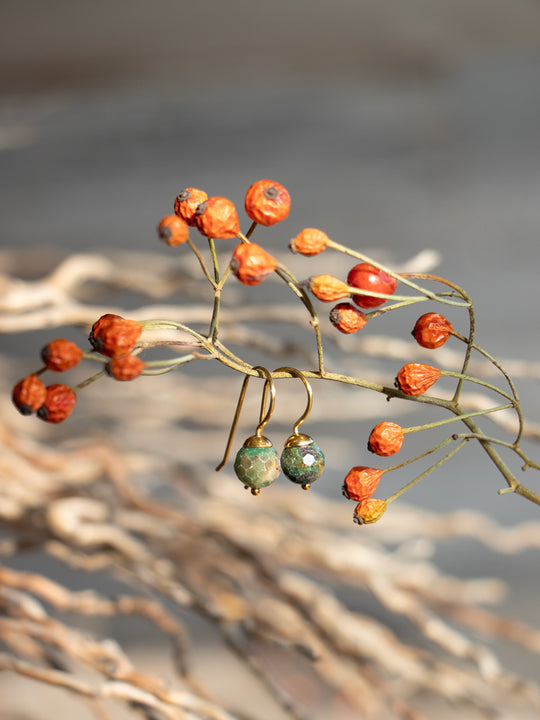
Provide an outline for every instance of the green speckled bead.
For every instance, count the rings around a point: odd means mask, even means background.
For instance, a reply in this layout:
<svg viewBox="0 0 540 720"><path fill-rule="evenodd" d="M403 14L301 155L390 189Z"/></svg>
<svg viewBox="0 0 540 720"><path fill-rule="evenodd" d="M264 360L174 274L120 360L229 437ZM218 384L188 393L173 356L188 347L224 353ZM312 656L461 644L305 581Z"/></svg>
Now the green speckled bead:
<svg viewBox="0 0 540 720"><path fill-rule="evenodd" d="M278 453L273 446L267 447L253 447L244 445L238 452L235 460L234 467L236 473L241 482L255 494L262 488L271 484L276 480L280 473L280 466Z"/></svg>
<svg viewBox="0 0 540 720"><path fill-rule="evenodd" d="M323 453L319 446L313 441L308 444L286 446L283 451L281 457L281 466L284 473L290 480L307 488L311 484L320 477L325 465L325 458Z"/></svg>

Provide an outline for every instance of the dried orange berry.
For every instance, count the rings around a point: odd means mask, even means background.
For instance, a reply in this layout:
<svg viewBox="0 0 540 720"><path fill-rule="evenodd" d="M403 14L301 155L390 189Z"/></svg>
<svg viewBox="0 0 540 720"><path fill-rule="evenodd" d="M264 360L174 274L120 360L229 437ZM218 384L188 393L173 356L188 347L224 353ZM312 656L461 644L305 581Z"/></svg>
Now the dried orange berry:
<svg viewBox="0 0 540 720"><path fill-rule="evenodd" d="M324 251L327 246L329 239L328 235L319 229L311 228L305 228L294 238L290 241L289 246L290 250L294 253L299 253L305 256L314 256Z"/></svg>
<svg viewBox="0 0 540 720"><path fill-rule="evenodd" d="M313 276L309 278L309 288L314 295L320 300L326 302L331 302L349 296L349 290L347 284L331 275L323 274L324 275Z"/></svg>
<svg viewBox="0 0 540 720"><path fill-rule="evenodd" d="M36 374L30 374L15 385L12 392L12 400L14 405L22 415L29 415L35 412L42 406L45 401L46 395L46 387Z"/></svg>
<svg viewBox="0 0 540 720"><path fill-rule="evenodd" d="M176 215L167 215L161 219L157 227L158 236L161 241L172 247L180 245L187 241L189 237L189 227L186 221Z"/></svg>
<svg viewBox="0 0 540 720"><path fill-rule="evenodd" d="M42 406L38 409L37 414L42 420L52 423L59 423L66 419L71 413L75 405L77 397L75 392L65 384L54 384L46 387L46 396L45 401Z"/></svg>
<svg viewBox="0 0 540 720"><path fill-rule="evenodd" d="M285 219L289 214L291 203L291 199L288 191L280 184L267 179L263 179L256 182L249 187L246 193L245 200L245 209L246 213L251 220L264 226L271 226Z"/></svg>
<svg viewBox="0 0 540 720"><path fill-rule="evenodd" d="M350 470L345 479L343 486L343 495L349 499L359 502L369 497L374 493L385 470L362 466L356 466Z"/></svg>
<svg viewBox="0 0 540 720"><path fill-rule="evenodd" d="M242 243L235 248L231 261L231 270L235 274L239 281L246 285L252 286L261 283L269 274L275 270L277 266L277 262L275 258L258 245L253 243Z"/></svg>
<svg viewBox="0 0 540 720"><path fill-rule="evenodd" d="M443 345L448 339L452 333L453 328L450 322L443 316L437 313L432 313L423 314L417 321L412 333L418 344L429 349L434 349Z"/></svg>
<svg viewBox="0 0 540 720"><path fill-rule="evenodd" d="M380 456L390 456L398 452L402 447L404 436L402 428L398 424L391 422L385 421L376 425L371 432L368 442L368 449L372 452Z"/></svg>
<svg viewBox="0 0 540 720"><path fill-rule="evenodd" d="M383 500L375 498L366 498L357 505L355 509L353 518L354 522L361 525L373 523L380 519L386 510L387 506L387 502Z"/></svg>
<svg viewBox="0 0 540 720"><path fill-rule="evenodd" d="M236 209L233 202L223 197L211 197L198 205L195 214L195 220L197 228L204 236L211 238L224 238L224 239L236 237L240 230L238 217Z"/></svg>
<svg viewBox="0 0 540 720"><path fill-rule="evenodd" d="M138 356L130 354L120 354L113 357L106 365L106 371L110 376L119 381L128 381L137 378L141 374L145 368L145 364Z"/></svg>
<svg viewBox="0 0 540 720"><path fill-rule="evenodd" d="M329 317L332 324L341 332L345 334L355 333L366 325L367 319L364 313L350 303L343 302L335 306L330 313Z"/></svg>
<svg viewBox="0 0 540 720"><path fill-rule="evenodd" d="M142 327L141 323L112 314L105 314L94 323L88 339L96 351L104 355L111 357L115 355L129 353L135 346L142 332Z"/></svg>
<svg viewBox="0 0 540 720"><path fill-rule="evenodd" d="M421 395L429 389L439 378L441 374L440 369L421 363L408 363L401 368L396 377L396 386L405 394L411 396Z"/></svg>
<svg viewBox="0 0 540 720"><path fill-rule="evenodd" d="M202 190L196 188L188 187L179 193L175 200L174 207L175 214L185 221L190 226L196 225L195 213L199 205L208 199L207 193Z"/></svg>
<svg viewBox="0 0 540 720"><path fill-rule="evenodd" d="M74 343L65 339L59 338L50 342L41 349L41 358L46 367L50 370L58 372L66 371L76 366L81 360L84 352Z"/></svg>

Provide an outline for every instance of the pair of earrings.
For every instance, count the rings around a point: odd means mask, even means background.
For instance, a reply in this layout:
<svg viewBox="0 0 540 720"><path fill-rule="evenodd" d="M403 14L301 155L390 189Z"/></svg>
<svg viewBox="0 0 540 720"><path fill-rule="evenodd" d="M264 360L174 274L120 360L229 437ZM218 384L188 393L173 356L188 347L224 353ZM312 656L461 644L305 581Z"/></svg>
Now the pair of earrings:
<svg viewBox="0 0 540 720"><path fill-rule="evenodd" d="M294 425L292 434L287 440L280 458L270 440L263 435L263 430L272 415L275 404L275 387L271 373L261 365L253 368L258 371L265 380L259 422L255 434L247 438L237 454L234 465L236 474L246 488L250 488L253 494L259 494L261 489L273 483L279 475L281 469L287 477L307 490L310 486L322 473L325 463L324 453L309 435L299 432L299 428L311 410L313 398L311 386L301 371L291 367L280 367L273 372L286 372L302 381L307 391L308 401L305 411ZM245 396L250 375L246 375L241 390L223 459L215 470L220 471L227 460Z"/></svg>

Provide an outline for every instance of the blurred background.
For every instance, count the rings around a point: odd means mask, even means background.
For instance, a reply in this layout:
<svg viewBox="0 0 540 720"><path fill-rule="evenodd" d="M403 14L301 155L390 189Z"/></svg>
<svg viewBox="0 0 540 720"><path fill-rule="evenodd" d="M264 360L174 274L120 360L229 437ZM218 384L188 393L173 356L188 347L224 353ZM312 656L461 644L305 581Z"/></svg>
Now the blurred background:
<svg viewBox="0 0 540 720"><path fill-rule="evenodd" d="M537 301L540 213L540 5L526 0L404 1L331 0L326 2L237 0L188 2L181 0L94 0L90 4L68 0L3 0L0 4L0 242L4 252L20 251L29 276L42 274L68 253L106 250L167 251L155 238L155 225L184 187L193 186L233 199L241 208L246 187L265 176L285 184L294 201L289 219L273 230L261 229L259 239L270 249L282 248L303 226L321 227L335 240L360 249L378 259L401 264L427 247L441 254L437 272L466 289L476 303L479 343L497 357L536 363L540 346ZM411 501L431 510L474 508L507 525L538 518L538 508L514 496L497 497L501 482L480 450L468 452L411 492ZM531 551L505 564L484 549L449 543L437 551L440 567L469 576L497 574L519 590L511 599L513 612L530 619L536 616L538 558ZM2 352L12 363L25 362L36 344L35 333L1 337ZM538 382L529 376L518 382L526 416L538 419ZM540 664L505 651L514 671L537 676ZM398 321L384 326L388 333L403 331ZM340 472L337 460L330 466L337 487Z"/></svg>

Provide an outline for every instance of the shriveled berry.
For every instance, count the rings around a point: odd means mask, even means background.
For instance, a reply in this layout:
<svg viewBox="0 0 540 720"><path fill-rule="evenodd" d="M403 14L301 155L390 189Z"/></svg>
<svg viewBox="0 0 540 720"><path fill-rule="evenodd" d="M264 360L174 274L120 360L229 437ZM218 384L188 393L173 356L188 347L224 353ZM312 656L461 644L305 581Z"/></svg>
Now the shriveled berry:
<svg viewBox="0 0 540 720"><path fill-rule="evenodd" d="M349 272L347 280L349 285L361 289L391 295L394 293L397 287L397 279L385 272L368 263L359 263L352 268ZM375 308L385 303L387 299L361 294L353 295L353 300L360 308Z"/></svg>
<svg viewBox="0 0 540 720"><path fill-rule="evenodd" d="M211 197L199 204L194 215L197 228L204 236L211 238L220 238L224 239L236 237L240 230L238 217L236 209L233 203L228 198L217 197Z"/></svg>
<svg viewBox="0 0 540 720"><path fill-rule="evenodd" d="M318 254L325 250L330 239L327 234L320 230L315 228L305 228L294 238L289 242L289 249L294 253L299 253L305 256L313 256Z"/></svg>
<svg viewBox="0 0 540 720"><path fill-rule="evenodd" d="M114 314L106 314L97 320L94 324L88 339L96 351L104 355L111 357L118 354L125 354L130 352L135 346L142 332L142 325L137 321L126 319Z"/></svg>
<svg viewBox="0 0 540 720"><path fill-rule="evenodd" d="M364 499L369 497L374 493L385 470L362 466L356 466L350 470L345 479L343 486L343 495L349 499L359 502Z"/></svg>
<svg viewBox="0 0 540 720"><path fill-rule="evenodd" d="M334 276L327 274L309 277L309 290L320 300L326 302L331 302L349 296L349 290L348 285Z"/></svg>
<svg viewBox="0 0 540 720"><path fill-rule="evenodd" d="M354 333L363 328L367 324L367 319L363 312L350 303L344 302L335 306L332 310L329 315L330 320L336 329L345 334L349 334Z"/></svg>
<svg viewBox="0 0 540 720"><path fill-rule="evenodd" d="M289 214L291 203L291 199L289 193L283 185L267 179L263 179L256 182L249 187L246 193L245 200L245 209L246 213L251 220L264 226L271 226L285 219Z"/></svg>
<svg viewBox="0 0 540 720"><path fill-rule="evenodd" d="M354 522L360 525L373 523L380 519L386 510L387 506L387 502L381 499L373 498L366 498L357 505L355 509L353 518Z"/></svg>
<svg viewBox="0 0 540 720"><path fill-rule="evenodd" d="M453 328L450 322L443 316L437 313L430 312L423 315L418 319L413 329L412 334L419 345L429 349L435 349L443 345L448 339L453 332Z"/></svg>
<svg viewBox="0 0 540 720"><path fill-rule="evenodd" d="M382 456L390 456L398 452L402 447L404 436L402 428L398 424L391 422L385 421L376 425L371 432L368 442L368 449L377 455Z"/></svg>
<svg viewBox="0 0 540 720"><path fill-rule="evenodd" d="M196 188L188 187L179 193L175 200L174 207L175 214L185 221L190 226L195 226L196 224L195 213L199 205L208 199L208 194L204 191Z"/></svg>
<svg viewBox="0 0 540 720"><path fill-rule="evenodd" d="M119 381L128 381L136 378L141 375L145 368L145 363L138 356L130 354L122 354L113 356L106 366L106 371L110 376Z"/></svg>
<svg viewBox="0 0 540 720"><path fill-rule="evenodd" d="M22 415L30 415L35 412L42 406L45 401L46 395L46 387L36 374L30 374L15 385L12 391L12 400L14 405Z"/></svg>
<svg viewBox="0 0 540 720"><path fill-rule="evenodd" d="M439 369L422 363L408 363L401 368L396 377L396 385L405 395L414 396L420 395L427 391L439 378L442 372Z"/></svg>
<svg viewBox="0 0 540 720"><path fill-rule="evenodd" d="M76 366L81 360L84 352L73 342L62 338L58 338L50 342L41 349L41 358L46 367L50 370L58 372L66 371Z"/></svg>
<svg viewBox="0 0 540 720"><path fill-rule="evenodd" d="M42 406L38 409L37 414L40 419L50 423L59 423L66 419L71 413L75 405L77 397L75 392L65 384L53 384L46 387L46 396L45 401Z"/></svg>
<svg viewBox="0 0 540 720"><path fill-rule="evenodd" d="M277 260L260 246L254 243L242 243L235 248L231 261L231 269L240 282L246 285L251 286L259 284L272 272L277 268Z"/></svg>
<svg viewBox="0 0 540 720"><path fill-rule="evenodd" d="M173 247L183 244L189 239L189 227L186 221L177 215L167 215L161 219L157 227L157 231L159 239L166 244Z"/></svg>

